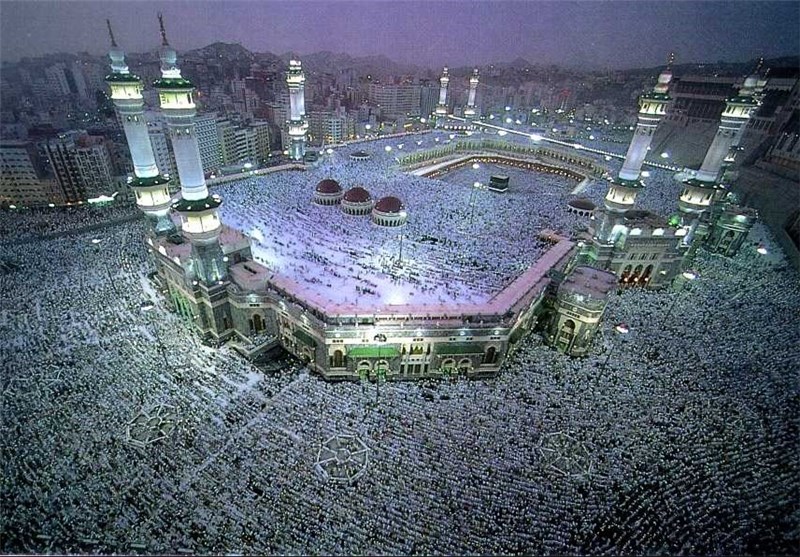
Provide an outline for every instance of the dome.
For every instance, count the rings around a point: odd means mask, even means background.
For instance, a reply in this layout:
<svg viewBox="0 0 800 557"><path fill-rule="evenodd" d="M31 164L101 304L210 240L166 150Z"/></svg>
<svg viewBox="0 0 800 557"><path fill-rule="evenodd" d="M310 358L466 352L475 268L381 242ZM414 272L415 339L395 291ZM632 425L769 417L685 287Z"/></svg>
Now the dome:
<svg viewBox="0 0 800 557"><path fill-rule="evenodd" d="M400 213L403 209L403 205L401 201L396 197L391 196L387 196L380 199L376 204L374 210L384 213Z"/></svg>
<svg viewBox="0 0 800 557"><path fill-rule="evenodd" d="M350 189L345 193L344 197L344 201L352 203L365 203L370 201L371 197L368 191L361 187L357 186Z"/></svg>
<svg viewBox="0 0 800 557"><path fill-rule="evenodd" d="M591 201L585 198L578 198L568 202L568 205L573 208L584 211L591 211L595 209L596 205Z"/></svg>
<svg viewBox="0 0 800 557"><path fill-rule="evenodd" d="M320 181L316 187L316 192L326 194L336 194L342 191L342 189L338 182L332 179L325 179Z"/></svg>

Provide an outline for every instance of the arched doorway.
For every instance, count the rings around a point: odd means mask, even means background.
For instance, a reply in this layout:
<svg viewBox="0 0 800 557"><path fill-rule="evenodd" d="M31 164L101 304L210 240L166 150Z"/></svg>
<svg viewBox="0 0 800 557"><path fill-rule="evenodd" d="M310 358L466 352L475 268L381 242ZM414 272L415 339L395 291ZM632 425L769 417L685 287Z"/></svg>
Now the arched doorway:
<svg viewBox="0 0 800 557"><path fill-rule="evenodd" d="M631 276L631 282L635 284L639 283L641 272L642 274L643 266L641 265L637 265L634 270Z"/></svg>
<svg viewBox="0 0 800 557"><path fill-rule="evenodd" d="M467 374L472 369L472 365L471 360L467 358L464 358L459 361L458 366L458 370L459 374Z"/></svg>
<svg viewBox="0 0 800 557"><path fill-rule="evenodd" d="M646 267L640 279L640 282L643 286L647 284L650 280L651 275L653 270L653 265L651 264Z"/></svg>
<svg viewBox="0 0 800 557"><path fill-rule="evenodd" d="M564 321L558 335L557 342L557 346L560 350L567 351L572 344L575 334L575 328L576 326L574 321L570 319Z"/></svg>
<svg viewBox="0 0 800 557"><path fill-rule="evenodd" d="M344 353L340 350L336 350L333 355L333 363L332 367L337 368L344 367Z"/></svg>
<svg viewBox="0 0 800 557"><path fill-rule="evenodd" d="M732 230L728 230L722 237L719 244L719 251L727 255L728 250L732 243L734 239L735 235Z"/></svg>
<svg viewBox="0 0 800 557"><path fill-rule="evenodd" d="M451 358L446 358L448 359L443 360L439 367L439 371L443 373L448 375L454 372L456 364L455 360Z"/></svg>
<svg viewBox="0 0 800 557"><path fill-rule="evenodd" d="M625 266L619 280L620 283L627 283L631 273L632 267L630 264Z"/></svg>
<svg viewBox="0 0 800 557"><path fill-rule="evenodd" d="M496 362L497 354L496 349L493 345L486 350L483 361L484 364L493 364Z"/></svg>
<svg viewBox="0 0 800 557"><path fill-rule="evenodd" d="M253 328L255 332L259 332L264 329L264 323L260 315L258 314L254 314L252 319L253 323Z"/></svg>
<svg viewBox="0 0 800 557"><path fill-rule="evenodd" d="M371 368L371 363L368 361L360 361L357 366L357 370L359 378L363 381L368 379Z"/></svg>

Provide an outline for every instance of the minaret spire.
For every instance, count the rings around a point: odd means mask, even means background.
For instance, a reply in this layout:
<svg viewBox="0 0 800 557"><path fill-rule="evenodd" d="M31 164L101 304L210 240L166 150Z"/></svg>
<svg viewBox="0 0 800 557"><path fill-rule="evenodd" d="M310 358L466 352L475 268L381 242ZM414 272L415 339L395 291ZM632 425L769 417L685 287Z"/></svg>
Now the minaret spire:
<svg viewBox="0 0 800 557"><path fill-rule="evenodd" d="M111 46L116 49L118 46L115 40L115 39L111 25L110 20L106 19L107 26L111 42Z"/></svg>
<svg viewBox="0 0 800 557"><path fill-rule="evenodd" d="M758 74L761 70L763 66L764 62L764 60L763 56L759 58L757 65L753 73Z"/></svg>
<svg viewBox="0 0 800 557"><path fill-rule="evenodd" d="M667 63L667 70L671 70L673 64L675 59L675 55L674 51L670 52Z"/></svg>
<svg viewBox="0 0 800 557"><path fill-rule="evenodd" d="M158 14L158 18L160 27L160 31L162 38L162 46L169 46L168 40L167 38L163 20L163 14L159 12Z"/></svg>
<svg viewBox="0 0 800 557"><path fill-rule="evenodd" d="M117 45L109 20L106 20L112 45L109 54L112 72L105 79L111 90L111 97L123 128L133 164L134 176L128 179L128 185L136 194L137 207L145 214L150 227L150 233L158 236L174 234L176 228L169 217L170 201L168 186L169 181L159 173L156 163L144 115L144 104L141 79L129 71L125 61L123 50Z"/></svg>

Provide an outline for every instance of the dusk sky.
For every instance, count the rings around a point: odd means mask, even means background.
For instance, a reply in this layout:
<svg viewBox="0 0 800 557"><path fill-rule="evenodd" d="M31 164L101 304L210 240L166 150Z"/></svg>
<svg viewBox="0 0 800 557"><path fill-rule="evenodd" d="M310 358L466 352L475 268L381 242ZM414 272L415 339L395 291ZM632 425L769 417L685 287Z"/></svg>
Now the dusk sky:
<svg viewBox="0 0 800 557"><path fill-rule="evenodd" d="M109 48L104 19L111 18L119 44L130 53L157 49L159 42L156 12L163 12L171 44L180 52L219 41L238 42L253 51L280 53L291 51L303 54L324 50L347 53L356 56L383 54L397 61L436 67L446 63L452 66L512 60L519 55L535 63L621 68L662 65L669 50L675 50L678 62L713 61L743 61L761 56L770 57L800 53L800 2L678 2L662 1L612 2L398 1L349 2L333 0L325 2L288 1L284 2L118 1L92 2L0 1L0 59L11 60L61 51L101 53Z"/></svg>

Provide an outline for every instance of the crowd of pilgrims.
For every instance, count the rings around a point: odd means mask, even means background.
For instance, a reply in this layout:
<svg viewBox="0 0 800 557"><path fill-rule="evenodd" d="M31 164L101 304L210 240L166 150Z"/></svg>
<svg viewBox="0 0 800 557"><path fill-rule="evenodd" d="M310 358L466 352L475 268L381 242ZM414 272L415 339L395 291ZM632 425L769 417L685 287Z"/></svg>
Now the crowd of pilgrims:
<svg viewBox="0 0 800 557"><path fill-rule="evenodd" d="M142 221L116 223L100 230L15 244L5 235L2 246L0 332L4 347L0 431L3 476L0 491L0 552L37 553L455 554L590 553L789 554L798 545L798 393L800 292L797 274L759 223L739 255L730 259L700 251L693 268L698 278L668 292L629 290L613 295L589 357L572 360L544 345L536 332L519 340L497 379L328 384L291 359L278 369L254 366L229 347L206 347L185 320L172 311L154 281L143 241ZM327 480L315 466L323 443L336 434L357 436L369 449L366 472L350 485ZM130 438L137 417L167 412L172 426L163 438L143 445ZM69 214L59 226L77 230L83 219ZM614 332L618 322L629 326L626 336ZM770 249L767 257L755 252L756 243ZM23 214L18 230L29 230Z"/></svg>
<svg viewBox="0 0 800 557"><path fill-rule="evenodd" d="M570 237L591 225L589 218L576 216L567 210L567 202L578 197L589 198L600 208L609 184L604 179L595 180L579 188L577 182L556 174L536 173L497 165L481 164L479 168L463 167L434 179L412 176L397 169L396 157L412 150L434 148L452 140L444 134L428 134L404 140L383 140L336 149L332 154L324 153L320 165L304 172L284 171L225 184L213 189L224 199L220 211L222 222L245 233L255 241L254 259L302 284L313 284L323 294L353 303L360 293L376 291L375 276L383 275L409 293L405 302L484 302L512 281L553 246L539 235L546 228ZM369 191L374 201L389 195L400 198L409 217L402 229L375 226L368 216L346 216L338 206L322 206L312 203L315 186L323 179L335 179L345 191L358 185ZM667 216L676 211L679 185L668 172L651 169L637 205ZM511 186L505 194L486 190L491 175L509 175ZM350 152L367 149L372 157L366 161L351 161ZM620 161L605 162L612 173ZM480 182L483 188L473 188L474 182Z"/></svg>
<svg viewBox="0 0 800 557"><path fill-rule="evenodd" d="M141 214L133 203L123 203L118 201L109 205L76 205L59 207L21 208L0 211L0 242L24 242L82 228L101 227L111 221L133 220Z"/></svg>

